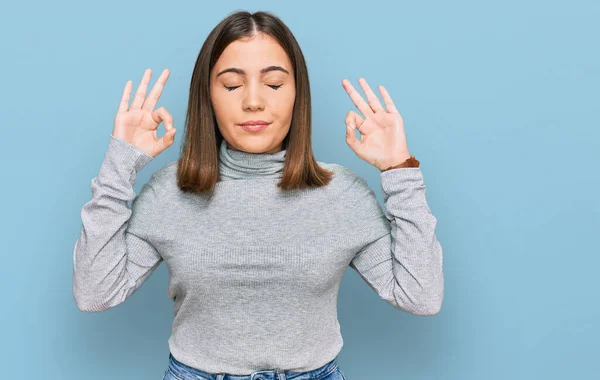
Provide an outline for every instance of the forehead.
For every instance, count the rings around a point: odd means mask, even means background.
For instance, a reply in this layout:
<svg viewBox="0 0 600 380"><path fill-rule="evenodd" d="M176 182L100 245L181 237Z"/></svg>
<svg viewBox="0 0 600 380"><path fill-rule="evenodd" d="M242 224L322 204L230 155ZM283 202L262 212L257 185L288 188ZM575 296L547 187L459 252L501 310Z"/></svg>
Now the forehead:
<svg viewBox="0 0 600 380"><path fill-rule="evenodd" d="M241 68L250 74L257 73L263 68L272 65L278 65L288 69L291 73L291 63L285 51L273 37L265 34L260 34L253 37L240 39L229 44L225 49L215 64L214 71L220 70L231 67Z"/></svg>

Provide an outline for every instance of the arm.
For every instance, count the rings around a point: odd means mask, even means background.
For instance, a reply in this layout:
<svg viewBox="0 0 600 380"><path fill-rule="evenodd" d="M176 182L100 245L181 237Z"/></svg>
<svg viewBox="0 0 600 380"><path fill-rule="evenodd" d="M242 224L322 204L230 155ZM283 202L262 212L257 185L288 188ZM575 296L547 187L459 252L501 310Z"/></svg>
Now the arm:
<svg viewBox="0 0 600 380"><path fill-rule="evenodd" d="M155 184L155 174L142 188L137 197L133 189L136 179L136 175L153 157L134 146L111 135L108 148L98 176L91 180L92 199L85 204L81 210L82 228L73 250L73 295L79 309L83 311L102 311L113 307L123 302L134 293L159 265L163 260L144 232L155 222L154 213L157 198ZM126 202L133 200L131 210Z"/></svg>
<svg viewBox="0 0 600 380"><path fill-rule="evenodd" d="M385 206L385 216L378 202L373 191L369 188L365 180L359 177L353 186L358 186L357 213L360 227L367 236L364 247L355 255L350 264L379 296L395 307L414 315L434 315L440 311L443 299L444 285L442 248L435 234L437 220L432 214L427 204L425 195L426 191L421 170L415 167L388 170L380 173Z"/></svg>

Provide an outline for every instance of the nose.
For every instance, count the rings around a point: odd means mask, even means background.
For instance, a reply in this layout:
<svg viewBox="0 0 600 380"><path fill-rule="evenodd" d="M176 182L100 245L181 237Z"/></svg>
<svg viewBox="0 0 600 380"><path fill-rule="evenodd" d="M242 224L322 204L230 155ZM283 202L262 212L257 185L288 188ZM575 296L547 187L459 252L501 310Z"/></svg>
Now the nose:
<svg viewBox="0 0 600 380"><path fill-rule="evenodd" d="M264 109L264 102L261 95L260 90L260 83L252 82L245 86L246 90L244 96L243 102L243 106L244 110L249 110L254 111Z"/></svg>

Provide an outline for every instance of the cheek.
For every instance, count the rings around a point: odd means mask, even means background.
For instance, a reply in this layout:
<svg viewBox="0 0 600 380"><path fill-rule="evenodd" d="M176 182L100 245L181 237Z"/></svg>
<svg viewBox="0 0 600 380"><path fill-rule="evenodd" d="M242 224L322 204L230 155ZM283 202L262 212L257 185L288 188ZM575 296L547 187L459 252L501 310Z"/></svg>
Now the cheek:
<svg viewBox="0 0 600 380"><path fill-rule="evenodd" d="M215 116L219 119L225 119L229 116L231 116L231 111L235 104L232 100L227 98L224 94L215 93L211 93L212 104L216 115Z"/></svg>
<svg viewBox="0 0 600 380"><path fill-rule="evenodd" d="M294 104L295 97L293 92L287 94L283 94L275 98L272 103L274 111L275 111L281 116L288 116L292 112Z"/></svg>

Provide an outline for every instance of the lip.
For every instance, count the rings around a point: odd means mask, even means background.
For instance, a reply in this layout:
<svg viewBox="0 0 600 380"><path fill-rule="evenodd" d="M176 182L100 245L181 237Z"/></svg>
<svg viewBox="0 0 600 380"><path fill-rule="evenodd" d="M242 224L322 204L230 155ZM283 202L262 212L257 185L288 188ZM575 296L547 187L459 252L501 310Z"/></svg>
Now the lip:
<svg viewBox="0 0 600 380"><path fill-rule="evenodd" d="M239 125L266 125L270 124L270 123L263 120L251 120L244 122Z"/></svg>
<svg viewBox="0 0 600 380"><path fill-rule="evenodd" d="M240 125L244 131L249 132L256 132L261 131L267 128L271 123L264 121L260 120L257 120L253 121L247 121L241 124Z"/></svg>

